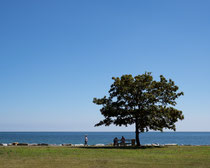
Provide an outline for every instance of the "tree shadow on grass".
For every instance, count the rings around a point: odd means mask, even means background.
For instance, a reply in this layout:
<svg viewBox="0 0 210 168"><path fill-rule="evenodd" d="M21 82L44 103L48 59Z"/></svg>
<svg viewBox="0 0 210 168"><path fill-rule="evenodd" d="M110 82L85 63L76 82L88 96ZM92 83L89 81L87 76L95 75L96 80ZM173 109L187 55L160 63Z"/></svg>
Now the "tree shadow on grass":
<svg viewBox="0 0 210 168"><path fill-rule="evenodd" d="M126 149L153 149L158 148L162 148L164 147L158 146L139 146L141 147L136 146L132 147L134 146L124 146L120 147L108 146L81 146L83 147L79 147L77 148L90 149L123 149L121 150Z"/></svg>

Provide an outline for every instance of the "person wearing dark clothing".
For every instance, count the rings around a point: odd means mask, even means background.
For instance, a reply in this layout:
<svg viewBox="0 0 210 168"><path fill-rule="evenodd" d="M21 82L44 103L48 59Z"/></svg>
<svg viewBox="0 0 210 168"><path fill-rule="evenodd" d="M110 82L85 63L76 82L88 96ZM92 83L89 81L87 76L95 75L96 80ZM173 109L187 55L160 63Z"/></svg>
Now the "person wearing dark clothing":
<svg viewBox="0 0 210 168"><path fill-rule="evenodd" d="M118 138L116 136L113 141L114 142L114 146L118 146Z"/></svg>
<svg viewBox="0 0 210 168"><path fill-rule="evenodd" d="M124 146L125 146L125 140L124 136L122 136L121 141L121 145Z"/></svg>
<svg viewBox="0 0 210 168"><path fill-rule="evenodd" d="M86 134L85 137L85 141L84 146L87 146L88 140L88 138Z"/></svg>

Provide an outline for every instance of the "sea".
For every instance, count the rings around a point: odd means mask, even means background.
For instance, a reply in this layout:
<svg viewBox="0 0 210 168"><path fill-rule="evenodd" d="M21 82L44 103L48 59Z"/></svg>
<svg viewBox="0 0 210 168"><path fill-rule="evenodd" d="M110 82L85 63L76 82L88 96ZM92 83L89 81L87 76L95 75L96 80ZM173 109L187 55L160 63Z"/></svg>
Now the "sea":
<svg viewBox="0 0 210 168"><path fill-rule="evenodd" d="M135 139L135 132L0 132L0 143L13 143L13 142L37 144L39 143L56 144L56 145L63 144L83 144L85 135L89 136L88 137L88 145L103 144L108 144L112 143L114 138L116 137L120 139L123 135L127 139ZM210 132L148 132L140 134L140 140L142 145L155 143L160 144L167 144L190 145L210 145Z"/></svg>

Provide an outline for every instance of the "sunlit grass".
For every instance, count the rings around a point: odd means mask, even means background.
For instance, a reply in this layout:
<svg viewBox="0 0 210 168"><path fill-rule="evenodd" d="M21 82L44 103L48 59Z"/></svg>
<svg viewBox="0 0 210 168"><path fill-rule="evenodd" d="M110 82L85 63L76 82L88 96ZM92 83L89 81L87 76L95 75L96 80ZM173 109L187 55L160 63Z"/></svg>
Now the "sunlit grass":
<svg viewBox="0 0 210 168"><path fill-rule="evenodd" d="M0 147L0 168L23 168L27 167L32 168L64 168L68 167L75 168L79 167L83 168L99 168L126 167L145 167L149 168L170 167L176 168L181 167L186 168L190 167L203 168L210 167L210 146L178 146L174 147L148 148L142 149L144 148L118 148L100 147L96 148L92 147L83 148L63 147Z"/></svg>

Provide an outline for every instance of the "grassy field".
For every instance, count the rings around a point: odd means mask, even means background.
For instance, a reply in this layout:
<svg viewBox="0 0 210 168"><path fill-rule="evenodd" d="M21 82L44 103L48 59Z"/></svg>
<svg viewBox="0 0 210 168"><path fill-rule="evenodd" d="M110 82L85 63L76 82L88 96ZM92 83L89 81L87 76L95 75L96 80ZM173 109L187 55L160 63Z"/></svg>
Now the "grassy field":
<svg viewBox="0 0 210 168"><path fill-rule="evenodd" d="M111 167L120 168L135 168L139 167L154 168L164 168L168 167L177 168L193 168L191 167L200 168L205 168L210 167L210 146L175 146L177 147L145 148L146 149L138 148L127 148L93 147L82 148L64 147L0 147L0 168L68 168L113 168Z"/></svg>

